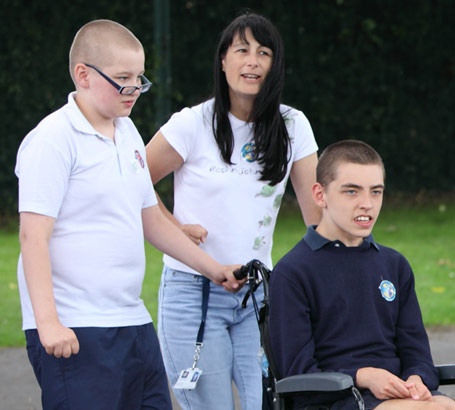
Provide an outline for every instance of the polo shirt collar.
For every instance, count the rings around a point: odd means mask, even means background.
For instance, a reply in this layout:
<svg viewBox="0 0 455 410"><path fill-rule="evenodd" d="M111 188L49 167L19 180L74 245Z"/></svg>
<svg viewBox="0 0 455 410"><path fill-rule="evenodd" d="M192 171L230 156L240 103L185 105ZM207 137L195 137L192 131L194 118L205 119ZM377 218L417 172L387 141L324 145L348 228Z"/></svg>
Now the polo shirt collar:
<svg viewBox="0 0 455 410"><path fill-rule="evenodd" d="M313 251L316 251L328 244L342 244L342 242L337 240L338 241L330 241L329 239L325 238L319 234L316 230L317 225L313 225L308 228L306 233L304 237L305 242L308 244ZM374 239L371 233L368 237L364 238L363 242L360 246L364 247L368 247L373 246L378 252L380 248Z"/></svg>
<svg viewBox="0 0 455 410"><path fill-rule="evenodd" d="M65 113L67 116L73 127L77 129L77 131L87 134L97 135L99 134L85 117L82 113L77 105L75 100L76 92L73 92L68 95L68 102L64 109Z"/></svg>
<svg viewBox="0 0 455 410"><path fill-rule="evenodd" d="M95 135L101 138L107 138L94 129L94 128L86 118L81 111L75 101L76 92L71 92L68 96L68 103L64 106L65 113L73 126L78 131L86 134ZM117 119L115 121L116 128L118 128Z"/></svg>

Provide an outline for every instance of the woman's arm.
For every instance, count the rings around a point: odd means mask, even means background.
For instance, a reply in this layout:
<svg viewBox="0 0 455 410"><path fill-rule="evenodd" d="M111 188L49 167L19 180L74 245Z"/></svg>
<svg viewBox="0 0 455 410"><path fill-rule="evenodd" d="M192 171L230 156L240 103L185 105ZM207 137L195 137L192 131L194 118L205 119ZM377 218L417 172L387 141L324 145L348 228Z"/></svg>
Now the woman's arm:
<svg viewBox="0 0 455 410"><path fill-rule="evenodd" d="M162 179L182 166L184 162L182 157L178 153L166 140L161 132L159 130L146 146L146 150L147 162L153 184L157 183Z"/></svg>
<svg viewBox="0 0 455 410"><path fill-rule="evenodd" d="M182 166L184 161L174 148L167 142L162 133L158 131L146 147L147 162L153 184L157 183L162 179ZM208 234L207 230L199 224L181 224L165 206L157 194L158 204L163 214L175 225L179 228L197 245L205 241Z"/></svg>
<svg viewBox="0 0 455 410"><path fill-rule="evenodd" d="M316 168L318 161L317 153L314 153L293 163L290 175L293 188L294 188L301 212L306 226L314 225L319 223L321 216L321 210L314 202L312 198L312 187L316 181Z"/></svg>

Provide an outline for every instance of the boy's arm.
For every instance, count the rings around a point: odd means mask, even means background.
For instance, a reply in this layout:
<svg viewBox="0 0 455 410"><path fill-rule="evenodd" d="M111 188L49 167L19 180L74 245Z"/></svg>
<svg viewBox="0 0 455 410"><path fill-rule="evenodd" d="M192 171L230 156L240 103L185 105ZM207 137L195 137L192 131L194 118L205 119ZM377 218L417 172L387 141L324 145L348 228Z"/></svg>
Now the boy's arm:
<svg viewBox="0 0 455 410"><path fill-rule="evenodd" d="M414 287L414 278L411 267L404 257L400 256L398 263L399 274L401 281L398 291L399 310L396 328L396 343L402 371L400 378L383 369L373 368L360 368L356 374L356 383L360 388L369 388L378 399L400 398L411 398L415 400L429 400L431 396L430 390L435 390L438 383L436 369L433 365L427 336L423 324L420 309Z"/></svg>
<svg viewBox="0 0 455 410"><path fill-rule="evenodd" d="M224 266L217 262L189 239L180 229L164 216L159 207L156 205L142 209L142 216L145 239L159 250L180 261L201 273L216 284L221 285L228 291L234 292L240 290L240 285L233 275L233 271L241 266L240 265Z"/></svg>
<svg viewBox="0 0 455 410"><path fill-rule="evenodd" d="M44 215L26 212L20 212L20 237L22 260L26 282L31 301L40 340L47 353L58 358L62 356L66 358L79 352L79 344L77 338L72 329L63 326L59 321L54 298L52 279L52 272L49 253L49 244L54 225L55 219Z"/></svg>
<svg viewBox="0 0 455 410"><path fill-rule="evenodd" d="M284 265L282 259L272 272L270 282L270 307L269 320L271 344L274 363L278 369L280 378L298 374L321 372L319 365L315 357L315 346L311 321L311 308L300 283L289 279L290 275L282 276L281 271L289 274L292 269L289 263Z"/></svg>
<svg viewBox="0 0 455 410"><path fill-rule="evenodd" d="M419 376L429 390L437 390L439 382L437 370L433 363L427 334L424 327L420 308L415 290L415 284L413 272L404 256L401 260L400 272L401 282L399 288L399 311L396 326L396 345L401 364L401 372L400 377L405 380L412 376Z"/></svg>

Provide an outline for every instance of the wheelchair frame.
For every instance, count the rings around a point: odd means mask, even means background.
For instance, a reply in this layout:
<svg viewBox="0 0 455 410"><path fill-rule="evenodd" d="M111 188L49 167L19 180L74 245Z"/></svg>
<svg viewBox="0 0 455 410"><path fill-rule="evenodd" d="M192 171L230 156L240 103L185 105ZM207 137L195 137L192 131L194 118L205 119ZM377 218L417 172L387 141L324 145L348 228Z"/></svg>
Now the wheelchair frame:
<svg viewBox="0 0 455 410"><path fill-rule="evenodd" d="M270 344L268 318L269 306L269 288L270 270L259 260L253 259L234 274L239 279L247 278L247 282L250 288L243 302L243 306L246 306L247 300L251 297L255 308L260 334L262 347L269 362L268 373L269 373L267 395L271 395L273 410L286 410L286 398L295 393L312 392L332 392L351 391L356 401L359 410L365 410L362 395L355 386L352 377L344 373L334 372L311 373L295 375L280 379L275 378L278 373L274 364ZM455 364L447 364L443 365L435 365L439 373L439 385L450 385L455 384ZM254 293L262 282L264 289L264 298L262 306L258 308ZM318 410L326 408L323 403L319 405L309 405L306 410ZM263 406L263 410L267 408Z"/></svg>

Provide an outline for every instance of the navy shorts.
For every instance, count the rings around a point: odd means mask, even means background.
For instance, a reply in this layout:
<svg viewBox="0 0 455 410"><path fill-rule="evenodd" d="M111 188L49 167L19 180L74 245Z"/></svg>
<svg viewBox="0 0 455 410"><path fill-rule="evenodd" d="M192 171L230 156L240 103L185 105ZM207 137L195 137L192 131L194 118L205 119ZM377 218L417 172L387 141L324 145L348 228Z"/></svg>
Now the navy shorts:
<svg viewBox="0 0 455 410"><path fill-rule="evenodd" d="M79 353L68 358L56 358L47 354L41 344L36 330L26 330L27 349L29 358L42 391L42 404L44 410L85 410L89 409L106 410L142 410L146 409L165 410L172 410L167 379L155 330L152 323L146 325L115 328L102 328L90 327L73 329L79 341L80 347Z"/></svg>

